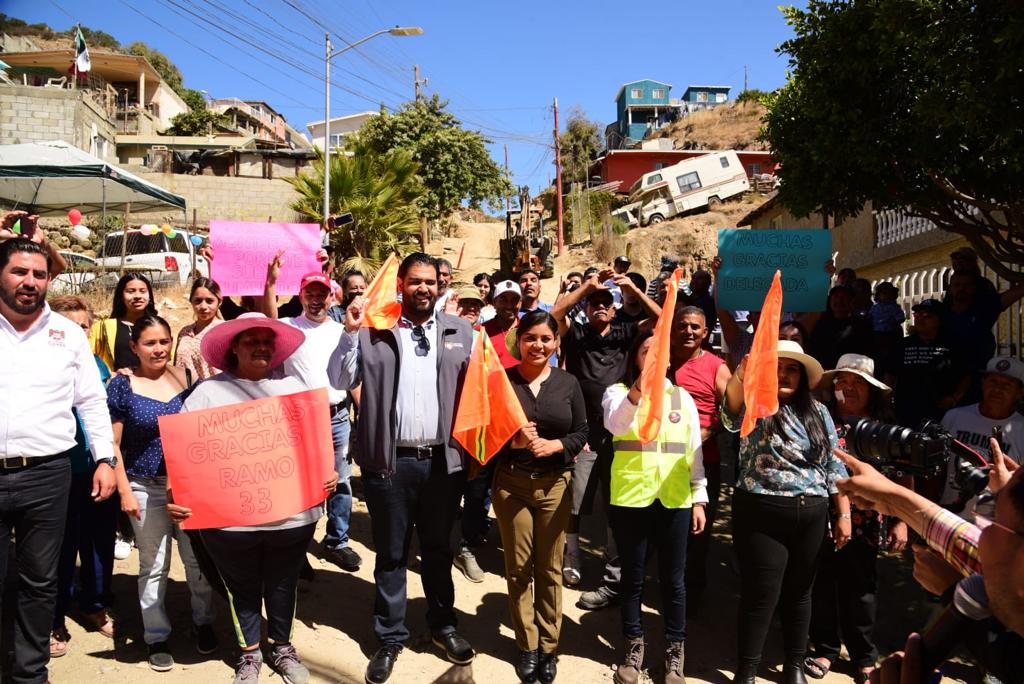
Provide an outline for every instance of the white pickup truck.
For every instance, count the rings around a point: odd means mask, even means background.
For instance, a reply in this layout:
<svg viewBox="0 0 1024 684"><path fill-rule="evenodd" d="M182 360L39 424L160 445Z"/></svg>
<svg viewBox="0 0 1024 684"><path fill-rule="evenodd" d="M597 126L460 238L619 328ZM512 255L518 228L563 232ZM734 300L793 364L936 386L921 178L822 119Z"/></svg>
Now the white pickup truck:
<svg viewBox="0 0 1024 684"><path fill-rule="evenodd" d="M124 265L128 270L142 272L150 278L155 286L166 285L184 285L191 281L194 257L196 275L209 277L209 265L206 259L197 253L189 232L184 230L177 230L172 238L161 232L150 235L143 234L139 229L128 229ZM107 234L97 259L98 265L109 271L117 271L121 266L122 246L126 243L123 231L115 231Z"/></svg>

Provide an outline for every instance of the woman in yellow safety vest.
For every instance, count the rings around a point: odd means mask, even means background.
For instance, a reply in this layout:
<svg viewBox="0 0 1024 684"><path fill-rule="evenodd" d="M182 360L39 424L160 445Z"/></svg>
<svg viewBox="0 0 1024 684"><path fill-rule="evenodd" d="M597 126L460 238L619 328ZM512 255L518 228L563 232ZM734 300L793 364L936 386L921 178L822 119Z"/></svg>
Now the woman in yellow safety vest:
<svg viewBox="0 0 1024 684"><path fill-rule="evenodd" d="M657 552L663 616L666 634L665 684L683 684L684 644L686 635L685 574L687 538L691 530L696 534L703 532L705 524L704 507L708 500L702 454L698 411L692 397L683 389L665 379L662 424L658 438L645 445L639 443L637 411L642 398L640 380L645 358L654 340L649 332L639 336L630 349L624 382L607 388L602 400L605 426L612 435L614 454L611 470L610 523L621 561L621 620L626 641L624 659L613 674L616 684L634 684L639 681L644 659L644 639L641 618L641 601L648 551L652 546Z"/></svg>

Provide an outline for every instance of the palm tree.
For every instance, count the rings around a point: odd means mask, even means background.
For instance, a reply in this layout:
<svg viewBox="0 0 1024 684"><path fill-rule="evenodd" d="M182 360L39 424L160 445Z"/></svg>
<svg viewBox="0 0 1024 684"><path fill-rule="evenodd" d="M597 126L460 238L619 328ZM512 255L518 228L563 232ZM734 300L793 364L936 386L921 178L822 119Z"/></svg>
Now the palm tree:
<svg viewBox="0 0 1024 684"><path fill-rule="evenodd" d="M407 151L394 150L382 155L371 150L355 136L351 136L344 149L331 156L330 183L330 213L352 212L353 222L334 229L331 237L343 261L340 265L342 270L357 269L369 275L373 274L390 252L404 253L413 247L418 236L417 202L423 195L422 184L416 174L419 166ZM298 197L290 204L291 208L317 222L322 222L324 158L320 152L312 164L312 173L286 179L296 190Z"/></svg>

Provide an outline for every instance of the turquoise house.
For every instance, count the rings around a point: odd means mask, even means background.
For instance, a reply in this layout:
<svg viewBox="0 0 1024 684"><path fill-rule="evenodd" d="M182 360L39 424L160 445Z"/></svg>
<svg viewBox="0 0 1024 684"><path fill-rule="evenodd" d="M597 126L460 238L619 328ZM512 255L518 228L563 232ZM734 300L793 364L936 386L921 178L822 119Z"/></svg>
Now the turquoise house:
<svg viewBox="0 0 1024 684"><path fill-rule="evenodd" d="M684 110L688 112L698 111L716 106L727 102L731 86L701 85L689 85L684 93L682 99Z"/></svg>
<svg viewBox="0 0 1024 684"><path fill-rule="evenodd" d="M670 111L674 111L679 105L673 105L670 99L671 84L648 79L622 84L616 96L617 121L606 128L606 144L609 149L617 149L628 147L644 138L652 131L657 129L671 117Z"/></svg>

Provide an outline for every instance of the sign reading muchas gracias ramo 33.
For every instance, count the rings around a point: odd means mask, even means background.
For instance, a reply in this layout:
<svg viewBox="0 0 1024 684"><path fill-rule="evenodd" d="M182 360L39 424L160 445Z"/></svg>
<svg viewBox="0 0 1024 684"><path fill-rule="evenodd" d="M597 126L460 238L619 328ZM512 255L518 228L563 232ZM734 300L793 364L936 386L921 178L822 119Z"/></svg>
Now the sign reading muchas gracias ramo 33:
<svg viewBox="0 0 1024 684"><path fill-rule="evenodd" d="M722 261L716 285L719 306L728 310L760 310L776 270L781 271L785 311L798 312L824 311L831 277L824 269L832 254L831 232L825 230L801 230L719 229L718 254Z"/></svg>

